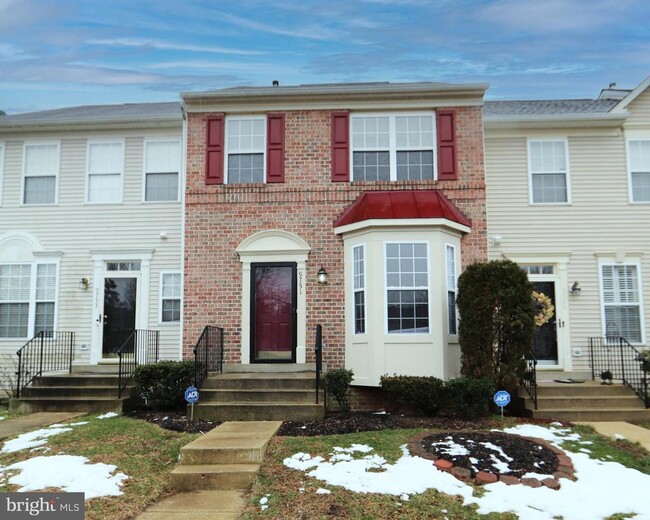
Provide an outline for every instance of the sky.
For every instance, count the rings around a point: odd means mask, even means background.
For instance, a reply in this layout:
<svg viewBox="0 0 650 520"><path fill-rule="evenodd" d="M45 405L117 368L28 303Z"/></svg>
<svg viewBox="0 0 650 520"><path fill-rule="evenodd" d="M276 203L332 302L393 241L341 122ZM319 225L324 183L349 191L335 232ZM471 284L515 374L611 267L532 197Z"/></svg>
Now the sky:
<svg viewBox="0 0 650 520"><path fill-rule="evenodd" d="M218 0L0 0L0 110L14 113L78 105L179 100L179 92L208 90L243 85L266 86L278 79L282 85L380 81L402 82L429 81L490 84L487 99L593 98L612 81L620 88L633 88L650 74L650 3L646 0Z"/></svg>

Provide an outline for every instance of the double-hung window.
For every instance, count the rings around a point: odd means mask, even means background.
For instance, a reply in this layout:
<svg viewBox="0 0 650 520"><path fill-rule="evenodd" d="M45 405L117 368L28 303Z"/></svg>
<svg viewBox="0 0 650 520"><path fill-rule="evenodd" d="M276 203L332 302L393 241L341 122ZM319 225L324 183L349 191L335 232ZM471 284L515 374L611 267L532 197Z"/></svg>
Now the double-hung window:
<svg viewBox="0 0 650 520"><path fill-rule="evenodd" d="M448 334L453 335L458 334L458 322L456 301L457 293L457 281L456 258L456 247L447 243L445 248L446 254L446 275L447 297L448 321Z"/></svg>
<svg viewBox="0 0 650 520"><path fill-rule="evenodd" d="M87 203L122 203L124 155L124 142L119 140L114 142L88 142L88 156Z"/></svg>
<svg viewBox="0 0 650 520"><path fill-rule="evenodd" d="M429 333L429 289L428 248L426 243L403 243L385 243L387 321L387 333Z"/></svg>
<svg viewBox="0 0 650 520"><path fill-rule="evenodd" d="M57 200L57 183L59 168L59 143L26 143L24 149L23 203L29 205L36 205L55 204Z"/></svg>
<svg viewBox="0 0 650 520"><path fill-rule="evenodd" d="M352 115L351 120L352 152L352 181L426 180L435 178L435 113L424 113L422 114L388 114Z"/></svg>
<svg viewBox="0 0 650 520"><path fill-rule="evenodd" d="M252 183L263 183L265 178L266 117L264 116L234 116L226 118L226 160L227 184Z"/></svg>
<svg viewBox="0 0 650 520"><path fill-rule="evenodd" d="M148 202L161 201L179 201L179 174L181 163L181 151L180 142L176 140L145 141L144 180L144 200Z"/></svg>
<svg viewBox="0 0 650 520"><path fill-rule="evenodd" d="M631 188L631 198L632 202L650 202L650 139L642 140L628 140L628 156L629 172Z"/></svg>
<svg viewBox="0 0 650 520"><path fill-rule="evenodd" d="M528 145L531 198L531 204L548 204L569 203L569 198L568 144L566 140L529 140Z"/></svg>
<svg viewBox="0 0 650 520"><path fill-rule="evenodd" d="M643 338L640 287L639 278L639 266L635 264L602 264L601 269L601 283L604 325L604 332L608 335L620 335L632 343L643 343Z"/></svg>
<svg viewBox="0 0 650 520"><path fill-rule="evenodd" d="M55 322L57 275L57 264L53 263L0 264L0 338L17 338L24 339L43 331L53 331Z"/></svg>
<svg viewBox="0 0 650 520"><path fill-rule="evenodd" d="M181 273L161 273L161 323L176 323L180 322L181 312Z"/></svg>
<svg viewBox="0 0 650 520"><path fill-rule="evenodd" d="M357 245L352 248L353 260L353 282L354 304L353 312L354 314L354 334L364 334L366 331L366 297L365 293L366 281L365 245Z"/></svg>

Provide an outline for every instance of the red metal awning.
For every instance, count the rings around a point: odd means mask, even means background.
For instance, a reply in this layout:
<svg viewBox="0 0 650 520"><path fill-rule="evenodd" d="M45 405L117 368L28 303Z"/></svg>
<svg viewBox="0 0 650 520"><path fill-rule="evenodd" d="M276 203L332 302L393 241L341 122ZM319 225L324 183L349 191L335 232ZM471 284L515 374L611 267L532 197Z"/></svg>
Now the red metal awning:
<svg viewBox="0 0 650 520"><path fill-rule="evenodd" d="M451 201L438 191L434 190L419 190L417 191L389 191L367 192L360 195L355 202L346 209L335 222L334 227L339 227L371 219L420 219L443 218L471 228L471 222Z"/></svg>

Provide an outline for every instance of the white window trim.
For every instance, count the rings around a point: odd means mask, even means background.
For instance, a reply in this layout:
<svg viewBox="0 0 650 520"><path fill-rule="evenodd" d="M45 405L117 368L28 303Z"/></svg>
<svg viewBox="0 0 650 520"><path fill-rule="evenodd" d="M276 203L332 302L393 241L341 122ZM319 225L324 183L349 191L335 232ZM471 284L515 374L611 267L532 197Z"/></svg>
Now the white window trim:
<svg viewBox="0 0 650 520"><path fill-rule="evenodd" d="M230 121L243 120L263 120L264 136L264 144L262 152L263 158L263 174L262 183L267 184L267 153L268 141L267 114L251 114L249 115L238 115L226 116L224 126L224 184L226 185L230 184L228 177L228 164L230 152L228 146L229 131L228 130ZM234 185L247 184L260 184L258 183L237 183Z"/></svg>
<svg viewBox="0 0 650 520"><path fill-rule="evenodd" d="M367 249L365 243L359 243L351 246L351 260L352 264L351 269L351 291L352 313L351 334L354 336L364 336L368 334L368 327L367 312L368 308L367 279L367 258L366 253ZM355 265L354 252L356 248L361 248L363 252L364 263L363 267L364 285L362 290L355 289L354 272ZM355 296L358 291L364 293L364 332L356 333L356 311Z"/></svg>
<svg viewBox="0 0 650 520"><path fill-rule="evenodd" d="M171 138L145 138L143 146L142 169L142 202L146 204L167 204L178 203L181 199L181 171L183 159L183 154L181 141L179 139ZM176 200L156 201L152 201L146 200L146 180L147 176L146 161L146 156L147 146L151 143L175 143L179 144L180 155L179 156L180 162L177 173L178 177L177 190L177 196ZM149 172L152 173L174 173L172 172Z"/></svg>
<svg viewBox="0 0 650 520"><path fill-rule="evenodd" d="M350 149L349 160L350 182L392 182L397 181L397 162L396 157L397 151L395 118L401 116L405 117L414 116L428 116L432 117L433 127L433 141L432 145L433 155L433 181L437 180L438 170L438 163L436 111L406 111L404 112L355 112L350 114L351 118L349 132ZM389 117L389 181L355 181L353 169L354 165L353 161L354 151L381 151L378 149L356 149L353 147L352 128L352 120L356 118L362 118L365 117ZM408 182L424 182L422 181L405 181Z"/></svg>
<svg viewBox="0 0 650 520"><path fill-rule="evenodd" d="M161 271L159 279L159 296L158 300L159 306L158 321L159 325L166 326L178 326L183 321L183 279L181 271ZM180 278L180 285L181 293L178 299L180 304L180 315L178 321L163 321L163 303L164 299L177 299L175 298L163 298L163 283L164 275L169 275L171 274L178 274Z"/></svg>
<svg viewBox="0 0 650 520"><path fill-rule="evenodd" d="M458 280L460 269L460 261L458 253L458 249L456 245L447 242L444 244L445 264L446 296L452 289L457 299L458 293ZM455 286L452 288L449 287L449 282L447 276L447 248L453 249L454 253L454 272ZM459 318L457 304L455 304L456 310L455 314L456 322L456 333L451 333L449 330L449 316L447 316L447 334L454 338L458 338Z"/></svg>
<svg viewBox="0 0 650 520"><path fill-rule="evenodd" d="M6 143L0 140L0 208L2 205L3 197L4 173L5 153Z"/></svg>
<svg viewBox="0 0 650 520"><path fill-rule="evenodd" d="M569 143L567 137L547 137L543 138L527 138L527 159L528 171L529 193L529 204L536 206L566 206L572 204L571 187L570 161L569 150ZM565 173L567 202L534 202L533 191L533 179L531 149L531 143L536 143L539 142L563 142L565 149L566 170Z"/></svg>
<svg viewBox="0 0 650 520"><path fill-rule="evenodd" d="M626 162L628 182L628 186L629 204L638 204L642 205L646 204L650 204L650 200L635 201L634 199L632 179L631 159L630 146L630 141L650 141L650 136L626 137Z"/></svg>
<svg viewBox="0 0 650 520"><path fill-rule="evenodd" d="M60 258L54 257L39 256L37 260L29 261L1 262L0 265L30 265L30 291L28 305L28 325L27 327L28 335L24 337L0 337L0 342L24 342L34 337L34 333L37 301L36 296L37 270L39 264L55 264L56 276L56 283L54 299L55 308L54 311L53 330L57 330L59 307L60 266Z"/></svg>
<svg viewBox="0 0 650 520"><path fill-rule="evenodd" d="M108 205L123 204L124 198L124 183L125 171L126 149L126 139L91 139L87 141L86 152L86 178L85 199L85 203L91 205ZM112 201L108 202L98 201L99 202L89 201L90 177L90 149L92 144L120 144L122 149L121 159L120 163L121 167L120 176L120 183L121 187L120 192L120 197L119 201Z"/></svg>
<svg viewBox="0 0 650 520"><path fill-rule="evenodd" d="M61 144L60 140L35 140L31 141L25 141L23 144L23 156L22 173L20 197L20 206L36 207L43 206L53 206L58 205L59 179L60 175L61 149ZM55 145L57 148L57 156L55 176L55 187L54 202L37 204L33 203L25 203L25 181L27 176L26 173L26 154L28 146L36 146L38 145Z"/></svg>
<svg viewBox="0 0 650 520"><path fill-rule="evenodd" d="M412 337L420 337L433 334L432 307L431 266L430 242L426 240L389 240L383 242L382 246L383 264L383 294L384 332L387 336ZM386 246L390 244L425 244L427 252L427 284L428 322L429 328L428 332L415 332L411 333L397 332L389 332L388 327L388 290L422 290L422 287L404 288L395 288L393 287L389 289L387 281L387 261Z"/></svg>
<svg viewBox="0 0 650 520"><path fill-rule="evenodd" d="M624 266L628 265L636 267L639 298L639 314L641 338L641 343L629 342L633 345L646 345L645 316L643 298L642 274L640 261L629 261L619 262L612 260L610 261L603 261L598 263L598 273L600 297L601 317L601 328L603 338L606 334L606 328L607 326L605 314L604 288L603 281L603 266Z"/></svg>

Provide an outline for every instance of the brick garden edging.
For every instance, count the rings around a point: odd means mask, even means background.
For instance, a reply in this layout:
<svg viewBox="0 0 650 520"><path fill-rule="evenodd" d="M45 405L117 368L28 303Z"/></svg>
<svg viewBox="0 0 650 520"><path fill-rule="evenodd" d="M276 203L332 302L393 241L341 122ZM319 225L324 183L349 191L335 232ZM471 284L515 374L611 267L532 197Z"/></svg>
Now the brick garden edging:
<svg viewBox="0 0 650 520"><path fill-rule="evenodd" d="M481 471L475 475L474 482L479 485L493 483L499 481L507 485L522 484L533 488L544 487L557 490L561 487L560 479L576 480L574 468L570 458L560 449L540 439L521 436L517 436L528 441L541 446L552 452L557 458L558 466L552 477L546 478L541 480L536 478L519 478L505 474L499 475L493 473ZM464 481L472 480L470 469L454 465L452 461L430 454L422 445L422 439L435 434L435 432L427 431L416 435L409 440L408 447L411 454L427 459L432 460L437 468L442 471L448 472L458 479ZM472 432L462 432L471 437Z"/></svg>

